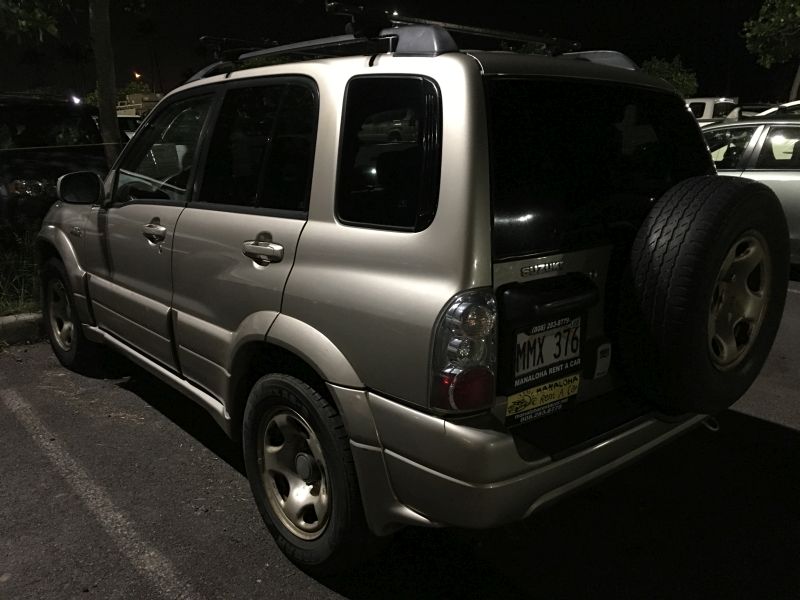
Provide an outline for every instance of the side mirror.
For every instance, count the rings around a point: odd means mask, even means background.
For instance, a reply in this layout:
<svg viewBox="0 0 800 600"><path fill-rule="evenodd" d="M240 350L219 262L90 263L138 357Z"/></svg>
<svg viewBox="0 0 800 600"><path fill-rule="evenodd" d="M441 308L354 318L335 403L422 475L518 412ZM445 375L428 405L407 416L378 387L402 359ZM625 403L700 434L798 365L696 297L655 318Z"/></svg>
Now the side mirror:
<svg viewBox="0 0 800 600"><path fill-rule="evenodd" d="M76 204L98 204L102 201L103 195L103 181L96 173L87 171L80 171L66 174L60 177L57 182L57 195L60 200L67 203Z"/></svg>

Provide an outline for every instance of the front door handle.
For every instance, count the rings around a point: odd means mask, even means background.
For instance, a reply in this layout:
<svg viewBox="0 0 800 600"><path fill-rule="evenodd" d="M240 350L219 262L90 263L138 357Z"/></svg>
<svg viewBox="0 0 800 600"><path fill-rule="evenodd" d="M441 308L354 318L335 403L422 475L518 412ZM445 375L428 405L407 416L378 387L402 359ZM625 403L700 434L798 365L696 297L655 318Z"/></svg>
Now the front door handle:
<svg viewBox="0 0 800 600"><path fill-rule="evenodd" d="M257 263L263 265L276 262L280 262L283 258L284 252L284 246L272 242L262 241L245 241L242 246L242 251L244 255L249 257Z"/></svg>
<svg viewBox="0 0 800 600"><path fill-rule="evenodd" d="M167 228L155 222L151 222L143 226L142 233L150 242L155 243L163 242L166 236Z"/></svg>

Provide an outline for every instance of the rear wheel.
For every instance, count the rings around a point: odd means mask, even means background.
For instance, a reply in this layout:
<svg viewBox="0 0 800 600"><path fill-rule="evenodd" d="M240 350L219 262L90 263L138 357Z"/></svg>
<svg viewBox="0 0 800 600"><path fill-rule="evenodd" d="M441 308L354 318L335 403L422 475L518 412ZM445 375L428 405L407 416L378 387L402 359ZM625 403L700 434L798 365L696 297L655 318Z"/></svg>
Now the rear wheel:
<svg viewBox="0 0 800 600"><path fill-rule="evenodd" d="M298 566L316 575L330 574L348 569L369 556L368 548L375 539L366 527L349 441L340 417L331 403L314 389L295 377L283 374L269 374L257 381L249 396L243 422L243 446L247 475L261 516L282 551Z"/></svg>

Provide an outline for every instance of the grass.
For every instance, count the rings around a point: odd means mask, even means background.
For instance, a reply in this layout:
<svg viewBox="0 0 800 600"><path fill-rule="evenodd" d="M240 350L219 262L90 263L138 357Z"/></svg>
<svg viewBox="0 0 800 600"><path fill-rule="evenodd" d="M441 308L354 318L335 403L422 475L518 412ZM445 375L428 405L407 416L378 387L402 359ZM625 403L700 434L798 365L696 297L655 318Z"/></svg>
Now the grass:
<svg viewBox="0 0 800 600"><path fill-rule="evenodd" d="M19 313L36 311L40 310L38 271L35 256L34 246L37 230L33 226L14 228L7 225L0 225L0 316Z"/></svg>

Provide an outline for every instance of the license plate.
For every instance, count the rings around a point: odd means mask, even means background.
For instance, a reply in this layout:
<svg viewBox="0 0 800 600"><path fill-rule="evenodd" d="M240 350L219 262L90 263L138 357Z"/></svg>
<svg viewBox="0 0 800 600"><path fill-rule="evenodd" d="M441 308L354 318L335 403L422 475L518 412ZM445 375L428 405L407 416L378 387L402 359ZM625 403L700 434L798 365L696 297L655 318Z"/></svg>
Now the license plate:
<svg viewBox="0 0 800 600"><path fill-rule="evenodd" d="M508 425L518 425L558 412L563 406L568 401L578 393L580 382L580 374L576 373L563 378L533 387L527 390L509 396L506 408L506 421Z"/></svg>
<svg viewBox="0 0 800 600"><path fill-rule="evenodd" d="M533 383L542 382L580 369L581 359L581 317L565 317L538 325L517 334L514 358L514 388Z"/></svg>

